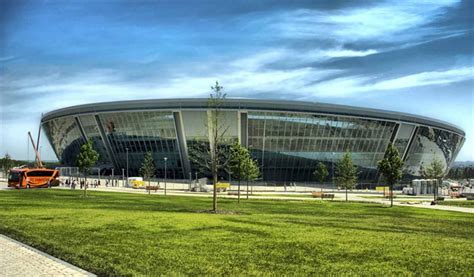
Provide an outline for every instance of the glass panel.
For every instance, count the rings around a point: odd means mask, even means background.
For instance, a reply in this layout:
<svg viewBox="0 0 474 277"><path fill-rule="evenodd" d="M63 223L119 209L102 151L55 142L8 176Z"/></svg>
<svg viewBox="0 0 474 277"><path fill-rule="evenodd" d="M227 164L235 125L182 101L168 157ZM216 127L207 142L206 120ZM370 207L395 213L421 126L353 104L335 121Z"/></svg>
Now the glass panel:
<svg viewBox="0 0 474 277"><path fill-rule="evenodd" d="M433 160L437 159L441 161L445 170L451 163L457 152L462 144L463 138L460 136L454 133L438 129L424 126L420 126L417 130L412 143L405 162L406 172L408 175L417 176L421 176L420 169L429 167Z"/></svg>
<svg viewBox="0 0 474 277"><path fill-rule="evenodd" d="M86 115L84 116L80 116L79 119L86 135L88 139L92 140L93 148L97 151L99 155L99 159L97 163L98 166L109 167L113 167L112 162L107 152L103 141L102 140L94 115Z"/></svg>
<svg viewBox="0 0 474 277"><path fill-rule="evenodd" d="M395 123L380 121L344 117L302 114L295 114L275 112L256 112L250 111L248 115L249 123L249 148L252 154L263 168L264 180L281 182L300 181L307 181L312 178L312 172L319 161L326 163L330 171L332 170L332 162L342 158L343 152L347 151L351 152L354 162L362 172L360 176L362 180L370 173L376 171L377 160L384 152L389 142ZM257 132L261 124L265 124L264 136ZM265 140L265 144L257 142Z"/></svg>
<svg viewBox="0 0 474 277"><path fill-rule="evenodd" d="M164 178L164 172L165 166L164 157L168 158L166 164L168 178L179 179L184 178L180 154L177 147L177 140L174 119L172 112L125 112L121 113L112 113L99 115L106 131L106 135L111 145L113 153L117 158L120 168L126 168L126 162L128 157L129 176L139 176L139 170L143 161L146 152L151 152L156 166L156 177L160 178Z"/></svg>
<svg viewBox="0 0 474 277"><path fill-rule="evenodd" d="M74 118L75 117L64 117L51 120L46 122L42 124L43 129L55 152L58 158L63 165L72 166L76 166L76 160L80 150L83 140L82 136Z"/></svg>

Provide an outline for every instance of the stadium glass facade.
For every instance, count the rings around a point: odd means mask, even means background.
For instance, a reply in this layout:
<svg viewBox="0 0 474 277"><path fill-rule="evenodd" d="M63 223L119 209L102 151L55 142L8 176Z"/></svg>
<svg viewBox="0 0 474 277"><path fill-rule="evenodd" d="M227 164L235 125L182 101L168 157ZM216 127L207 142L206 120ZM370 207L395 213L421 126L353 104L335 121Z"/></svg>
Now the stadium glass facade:
<svg viewBox="0 0 474 277"><path fill-rule="evenodd" d="M308 182L314 180L313 171L318 162L326 163L331 179L336 164L348 150L358 168L360 182L374 182L378 181L377 162L382 158L388 145L393 142L405 162L405 176L419 177L423 168L428 166L435 159L440 159L447 171L464 142L464 132L453 125L432 119L406 114L378 110L326 104L282 101L227 99L224 104L220 120L227 130L224 137L226 143L230 144L237 141L248 148L260 167L262 180L268 182ZM212 115L209 110L205 99L167 99L163 100L134 101L101 103L72 107L51 112L42 117L42 126L59 160L66 166L73 166L80 147L84 141L90 139L100 156L97 166L106 169L114 168L116 172L122 172L128 159L129 176L137 175L146 152L151 152L155 161L157 178L163 178L165 168L163 158L167 157L167 177L175 179L186 179L198 172L198 166L190 161L190 149L198 143L209 142L208 128ZM228 173L222 172L221 176L227 179Z"/></svg>

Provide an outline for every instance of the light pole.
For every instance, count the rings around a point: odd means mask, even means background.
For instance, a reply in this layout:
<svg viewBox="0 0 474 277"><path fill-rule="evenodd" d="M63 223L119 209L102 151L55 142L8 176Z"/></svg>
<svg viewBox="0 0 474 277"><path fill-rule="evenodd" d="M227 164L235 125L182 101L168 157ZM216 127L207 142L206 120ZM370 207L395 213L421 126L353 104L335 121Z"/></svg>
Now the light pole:
<svg viewBox="0 0 474 277"><path fill-rule="evenodd" d="M192 174L193 173L189 172L189 191L191 191L192 181Z"/></svg>
<svg viewBox="0 0 474 277"><path fill-rule="evenodd" d="M332 186L334 190L334 157L335 153L333 151L332 153L332 160L331 158L332 164Z"/></svg>
<svg viewBox="0 0 474 277"><path fill-rule="evenodd" d="M126 151L126 170L127 184L127 188L128 186L129 170L129 166L128 155L128 150L129 150L127 146Z"/></svg>
<svg viewBox="0 0 474 277"><path fill-rule="evenodd" d="M125 176L124 178L125 174L124 171L125 171L123 167L122 169L122 185L124 188L125 184L124 186L124 182Z"/></svg>
<svg viewBox="0 0 474 277"><path fill-rule="evenodd" d="M165 184L164 195L166 195L167 191L167 157L164 157L165 167L164 177L165 179Z"/></svg>

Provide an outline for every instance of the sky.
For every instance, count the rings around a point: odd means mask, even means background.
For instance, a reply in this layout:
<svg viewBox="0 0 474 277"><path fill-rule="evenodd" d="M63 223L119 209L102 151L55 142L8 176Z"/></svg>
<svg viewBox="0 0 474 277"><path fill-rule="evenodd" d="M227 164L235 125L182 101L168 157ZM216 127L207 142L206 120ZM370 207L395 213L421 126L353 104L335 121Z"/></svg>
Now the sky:
<svg viewBox="0 0 474 277"><path fill-rule="evenodd" d="M272 99L286 99L341 104L398 111L431 117L457 125L466 132L466 141L456 161L474 160L474 76L473 72L474 36L474 2L450 0L402 1L230 1L48 1L0 0L0 156L7 152L15 159L35 159L27 140L27 131L37 134L41 114L58 108L87 103L133 99L207 97L214 82L218 80L229 97ZM41 137L41 154L44 160L56 159L49 143Z"/></svg>

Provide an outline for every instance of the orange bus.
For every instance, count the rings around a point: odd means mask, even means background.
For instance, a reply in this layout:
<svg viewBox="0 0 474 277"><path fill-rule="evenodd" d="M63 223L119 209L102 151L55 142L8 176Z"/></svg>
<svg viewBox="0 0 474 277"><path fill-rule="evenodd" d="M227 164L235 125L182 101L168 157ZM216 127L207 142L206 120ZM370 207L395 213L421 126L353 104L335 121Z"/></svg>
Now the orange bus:
<svg viewBox="0 0 474 277"><path fill-rule="evenodd" d="M8 187L23 188L45 188L49 185L54 186L59 186L59 171L54 169L36 168L32 169L28 168L21 168L19 169L11 169L9 173L8 180Z"/></svg>

